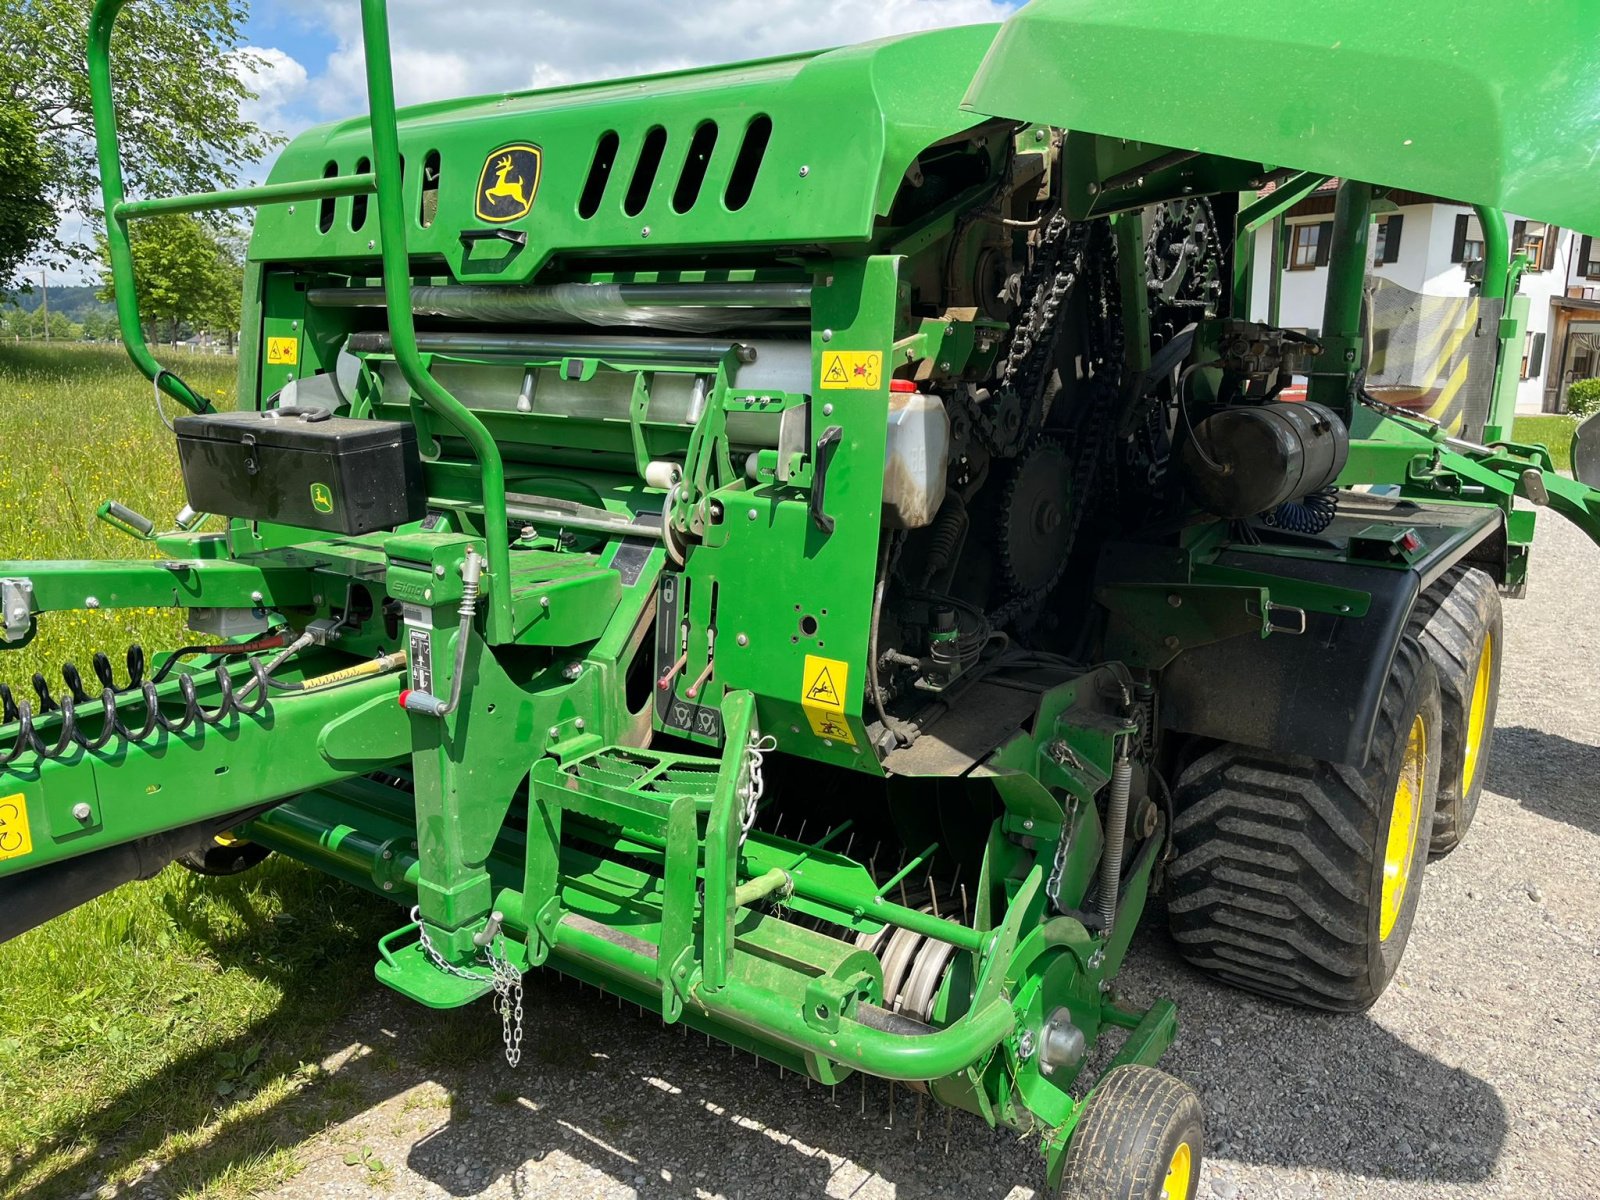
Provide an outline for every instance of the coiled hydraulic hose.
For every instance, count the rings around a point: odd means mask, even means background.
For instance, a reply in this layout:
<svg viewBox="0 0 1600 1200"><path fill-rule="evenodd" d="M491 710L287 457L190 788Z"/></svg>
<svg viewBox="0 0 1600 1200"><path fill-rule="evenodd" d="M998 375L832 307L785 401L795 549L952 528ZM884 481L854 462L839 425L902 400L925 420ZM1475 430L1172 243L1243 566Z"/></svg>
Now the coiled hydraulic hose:
<svg viewBox="0 0 1600 1200"><path fill-rule="evenodd" d="M83 689L81 675L73 663L64 664L62 672L68 691L52 698L43 675L34 675L33 686L40 699L39 713L59 720L59 732L52 742L38 734L33 704L15 701L9 689L0 684L0 709L7 724L15 722L18 730L9 748L0 751L0 768L5 768L30 750L41 761L63 758L76 747L97 752L115 741L122 745L144 741L158 730L177 735L202 726L216 726L235 716L253 716L267 704L268 669L254 656L248 660L252 677L237 691L227 666L219 663L214 672L218 696L216 707L208 709L199 702L194 674L178 675L178 692L183 712L175 718L163 711L156 681L143 679L144 651L133 645L127 653L130 683L121 689L115 686L109 661L103 653L95 654L94 671L103 688L98 697L90 697ZM99 701L102 719L98 734L90 738L79 725L78 706ZM143 717L132 726L124 723L120 706L123 697L137 693L143 701ZM254 700L245 700L253 689L257 693Z"/></svg>

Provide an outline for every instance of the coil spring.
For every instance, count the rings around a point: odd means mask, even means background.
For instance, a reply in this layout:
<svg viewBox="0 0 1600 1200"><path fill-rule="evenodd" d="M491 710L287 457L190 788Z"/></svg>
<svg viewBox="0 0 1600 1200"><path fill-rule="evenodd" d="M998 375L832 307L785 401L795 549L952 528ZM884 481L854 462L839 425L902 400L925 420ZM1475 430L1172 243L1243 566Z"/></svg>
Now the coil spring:
<svg viewBox="0 0 1600 1200"><path fill-rule="evenodd" d="M1337 511L1338 493L1336 488L1330 487L1310 494L1297 501L1289 501L1281 504L1263 518L1266 524L1291 532L1310 535L1320 534L1332 523Z"/></svg>
<svg viewBox="0 0 1600 1200"><path fill-rule="evenodd" d="M0 683L0 731L14 724L18 728L9 748L0 750L0 770L30 751L42 761L63 758L76 747L89 751L103 750L114 741L120 745L143 742L158 730L177 735L204 726L216 726L234 716L253 716L268 703L268 674L258 658L248 658L253 679L242 690L255 692L250 700L241 698L225 665L215 667L218 704L209 710L199 702L193 673L178 674L178 694L184 710L177 718L162 711L157 685L176 661L176 657L151 680L145 680L146 657L142 648L136 644L129 647L126 657L128 684L118 688L109 658L101 651L94 655L91 668L102 690L91 696L76 665L67 661L60 670L66 691L53 697L45 676L35 673L31 682L38 701L37 713L32 703L16 700L10 688ZM99 732L91 738L79 725L78 706L100 704L103 718ZM123 722L119 708L122 698L137 694L143 701L143 717L131 727ZM59 717L60 729L53 743L39 735L35 722L37 716Z"/></svg>

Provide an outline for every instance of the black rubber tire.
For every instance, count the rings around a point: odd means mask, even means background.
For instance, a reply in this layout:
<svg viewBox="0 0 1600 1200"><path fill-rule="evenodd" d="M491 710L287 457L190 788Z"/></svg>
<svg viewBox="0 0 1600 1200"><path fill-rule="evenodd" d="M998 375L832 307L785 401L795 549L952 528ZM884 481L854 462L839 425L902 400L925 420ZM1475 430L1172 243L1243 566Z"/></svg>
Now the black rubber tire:
<svg viewBox="0 0 1600 1200"><path fill-rule="evenodd" d="M1187 1144L1190 1150L1188 1187L1168 1200L1192 1200L1197 1195L1202 1171L1204 1142L1202 1109L1198 1096L1187 1084L1155 1068L1125 1065L1109 1072L1093 1091L1086 1110L1068 1145L1062 1179L1061 1200L1162 1200L1169 1169L1180 1145Z"/></svg>
<svg viewBox="0 0 1600 1200"><path fill-rule="evenodd" d="M1480 569L1460 565L1450 570L1418 599L1418 615L1423 622L1421 640L1438 673L1442 706L1440 781L1429 849L1431 857L1443 856L1460 845L1475 815L1485 778L1492 742L1500 679L1503 642L1503 618L1500 594L1493 579ZM1487 703L1478 751L1469 778L1466 763L1467 735L1479 669L1487 649L1488 659Z"/></svg>
<svg viewBox="0 0 1600 1200"><path fill-rule="evenodd" d="M1225 743L1188 765L1176 788L1175 859L1169 866L1169 927L1180 951L1191 963L1234 985L1303 1006L1336 1011L1362 1011L1378 1000L1400 962L1418 902L1438 781L1441 708L1435 668L1413 632L1403 638L1383 692L1367 765L1364 769ZM1381 933L1385 850L1410 731L1420 715L1426 737L1416 829L1406 885L1387 938Z"/></svg>
<svg viewBox="0 0 1600 1200"><path fill-rule="evenodd" d="M246 841L231 841L226 843L217 841L201 850L193 851L180 857L178 863L192 872L203 876L224 877L240 874L258 865L270 855L270 849L255 843Z"/></svg>

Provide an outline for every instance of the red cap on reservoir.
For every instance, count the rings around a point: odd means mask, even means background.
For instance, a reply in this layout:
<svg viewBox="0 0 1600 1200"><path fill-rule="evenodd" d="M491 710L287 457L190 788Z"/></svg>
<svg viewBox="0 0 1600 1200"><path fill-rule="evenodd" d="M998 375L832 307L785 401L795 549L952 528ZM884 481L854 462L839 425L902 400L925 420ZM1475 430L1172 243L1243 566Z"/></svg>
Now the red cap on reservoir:
<svg viewBox="0 0 1600 1200"><path fill-rule="evenodd" d="M912 380L897 378L892 378L890 384L890 391L894 393L916 393L920 390L918 384Z"/></svg>

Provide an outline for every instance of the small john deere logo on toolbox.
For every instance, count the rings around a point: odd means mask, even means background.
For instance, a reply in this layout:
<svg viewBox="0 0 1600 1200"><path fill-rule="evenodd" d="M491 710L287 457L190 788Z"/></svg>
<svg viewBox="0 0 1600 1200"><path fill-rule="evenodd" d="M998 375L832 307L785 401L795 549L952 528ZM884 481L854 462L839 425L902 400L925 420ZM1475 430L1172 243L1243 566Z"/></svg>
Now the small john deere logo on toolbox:
<svg viewBox="0 0 1600 1200"><path fill-rule="evenodd" d="M525 144L515 144L500 148L487 157L480 178L477 194L476 213L479 218L494 223L504 223L524 217L531 209L539 184L542 165L542 152L539 147Z"/></svg>
<svg viewBox="0 0 1600 1200"><path fill-rule="evenodd" d="M310 497L313 508L318 512L326 514L332 513L334 509L334 499L330 487L323 483L313 483L310 487Z"/></svg>

